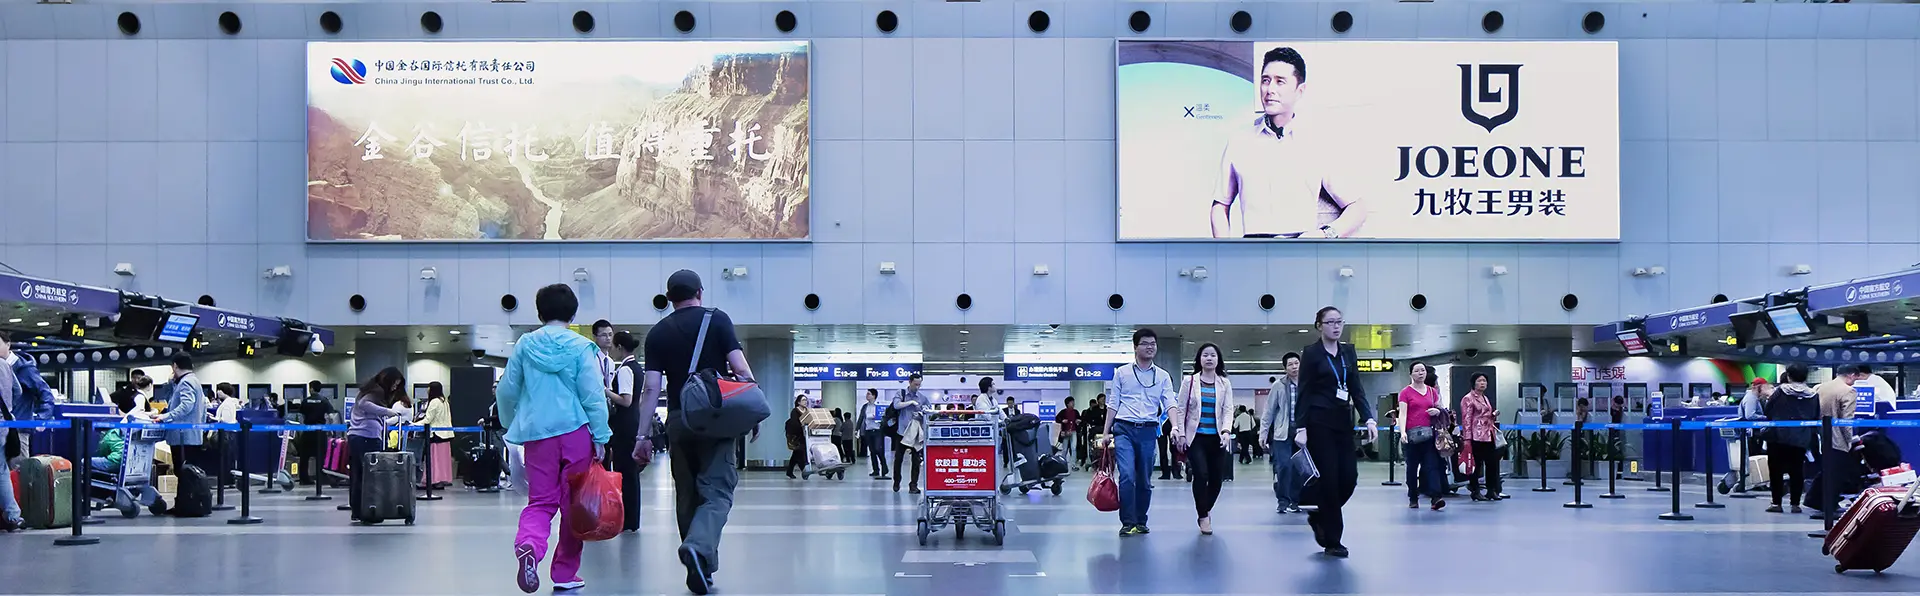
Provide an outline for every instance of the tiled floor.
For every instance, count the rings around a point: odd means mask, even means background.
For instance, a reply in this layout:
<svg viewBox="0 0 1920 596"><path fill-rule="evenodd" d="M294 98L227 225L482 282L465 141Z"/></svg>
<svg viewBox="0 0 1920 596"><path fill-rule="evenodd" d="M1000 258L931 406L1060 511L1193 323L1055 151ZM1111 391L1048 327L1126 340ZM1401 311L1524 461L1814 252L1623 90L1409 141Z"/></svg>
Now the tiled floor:
<svg viewBox="0 0 1920 596"><path fill-rule="evenodd" d="M1114 515L1097 513L1083 500L1084 474L1060 497L1039 493L1006 499L1012 520L1006 546L993 548L975 531L956 541L949 530L923 550L912 536L913 500L857 473L843 481L792 481L777 473L752 473L743 483L723 548L726 566L717 579L722 594L1287 594L1693 594L1920 593L1920 555L1879 576L1858 572L1838 576L1805 532L1819 527L1804 516L1765 515L1762 500L1736 501L1723 510L1692 509L1705 493L1686 493L1684 501L1696 522L1665 522L1655 518L1668 507L1668 496L1631 486L1624 501L1599 501L1589 510L1564 509L1571 492L1532 493L1523 480L1508 488L1515 498L1497 505L1456 500L1443 512L1406 509L1403 488L1379 486L1386 469L1367 467L1347 525L1353 558L1343 561L1320 558L1301 516L1276 516L1265 468L1243 465L1215 513L1216 536L1197 536L1187 483L1160 483L1153 509L1153 535L1121 539ZM256 499L255 512L266 524L230 527L223 512L205 520L118 519L86 529L103 540L93 546L53 547L54 532L0 535L0 594L416 594L457 595L514 594L509 543L520 494L480 495L457 491L446 500L424 504L418 526L353 527L334 506L282 495ZM648 471L644 531L587 547L584 594L684 594L663 466Z"/></svg>

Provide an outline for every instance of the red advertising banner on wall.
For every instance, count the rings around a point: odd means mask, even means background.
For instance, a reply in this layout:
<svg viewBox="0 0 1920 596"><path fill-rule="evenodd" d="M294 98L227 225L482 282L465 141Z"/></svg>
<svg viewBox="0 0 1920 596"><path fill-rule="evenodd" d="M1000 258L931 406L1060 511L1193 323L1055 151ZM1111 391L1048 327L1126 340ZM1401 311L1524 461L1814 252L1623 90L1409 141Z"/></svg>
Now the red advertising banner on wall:
<svg viewBox="0 0 1920 596"><path fill-rule="evenodd" d="M928 445L927 450L927 489L932 491L945 490L995 490L994 468L995 455L992 446L976 445L964 446L942 445Z"/></svg>

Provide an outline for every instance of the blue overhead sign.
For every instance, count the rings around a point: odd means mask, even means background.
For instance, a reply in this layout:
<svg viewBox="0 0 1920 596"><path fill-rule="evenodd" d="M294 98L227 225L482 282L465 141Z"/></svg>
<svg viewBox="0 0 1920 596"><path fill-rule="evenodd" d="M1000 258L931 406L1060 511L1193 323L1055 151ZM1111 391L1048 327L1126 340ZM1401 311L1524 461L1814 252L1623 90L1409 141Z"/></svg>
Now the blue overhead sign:
<svg viewBox="0 0 1920 596"><path fill-rule="evenodd" d="M872 364L862 363L811 363L794 365L794 380L799 381L879 381L892 380L905 381L913 373L922 372L922 365L917 363Z"/></svg>
<svg viewBox="0 0 1920 596"><path fill-rule="evenodd" d="M52 307L70 312L84 312L102 314L118 313L119 307L119 296L117 292L53 281L4 274L0 274L0 287L11 293L0 297L0 301L17 301L41 306Z"/></svg>
<svg viewBox="0 0 1920 596"><path fill-rule="evenodd" d="M1070 364L1019 364L1009 363L1004 365L1005 379L1019 381L1066 380L1104 381L1112 380L1115 371L1119 365L1110 363Z"/></svg>
<svg viewBox="0 0 1920 596"><path fill-rule="evenodd" d="M1840 308L1870 304L1907 298L1905 287L1912 284L1920 292L1920 271L1911 271L1899 274L1856 281L1829 287L1815 289L1809 292L1807 302L1810 311L1817 312Z"/></svg>
<svg viewBox="0 0 1920 596"><path fill-rule="evenodd" d="M1650 316L1644 321L1644 331L1650 336L1657 336L1731 324L1730 317L1737 311L1737 304L1731 301L1712 305Z"/></svg>

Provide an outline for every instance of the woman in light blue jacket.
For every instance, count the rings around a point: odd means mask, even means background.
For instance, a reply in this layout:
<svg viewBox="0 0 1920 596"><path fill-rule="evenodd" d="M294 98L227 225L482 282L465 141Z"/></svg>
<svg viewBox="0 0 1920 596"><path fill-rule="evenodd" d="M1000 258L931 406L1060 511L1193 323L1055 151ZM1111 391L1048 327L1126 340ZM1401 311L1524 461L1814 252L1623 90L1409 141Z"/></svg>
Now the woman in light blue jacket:
<svg viewBox="0 0 1920 596"><path fill-rule="evenodd" d="M533 593L541 587L537 564L546 552L553 516L559 511L563 527L571 527L571 508L562 509L571 493L567 479L603 459L605 446L611 437L605 389L599 366L600 351L593 341L567 327L578 311L578 300L568 285L556 284L542 288L536 295L536 309L545 326L520 338L495 391L501 424L507 428L506 442L524 447L528 503L521 515L515 540L516 580L523 592ZM556 590L578 589L586 584L578 575L582 542L569 531L562 531L551 570Z"/></svg>

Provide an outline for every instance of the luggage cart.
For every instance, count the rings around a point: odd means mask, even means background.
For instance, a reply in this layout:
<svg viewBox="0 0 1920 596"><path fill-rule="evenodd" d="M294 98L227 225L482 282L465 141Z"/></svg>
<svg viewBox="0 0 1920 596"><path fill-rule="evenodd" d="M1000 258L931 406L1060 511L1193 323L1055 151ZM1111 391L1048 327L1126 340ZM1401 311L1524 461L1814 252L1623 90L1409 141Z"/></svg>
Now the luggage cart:
<svg viewBox="0 0 1920 596"><path fill-rule="evenodd" d="M994 545L1004 545L1005 519L995 490L998 477L1000 423L988 412L969 410L923 411L920 418L925 430L926 489L918 507L916 533L920 546L926 546L930 534L953 525L956 539L964 538L966 527L970 525L990 534Z"/></svg>
<svg viewBox="0 0 1920 596"><path fill-rule="evenodd" d="M116 509L125 518L138 517L140 505L144 505L142 495L146 488L152 486L152 473L157 444L165 440L165 431L158 429L126 428L122 466L117 470L93 470L94 477L88 480L95 495L90 501L90 506L96 510L108 508Z"/></svg>

